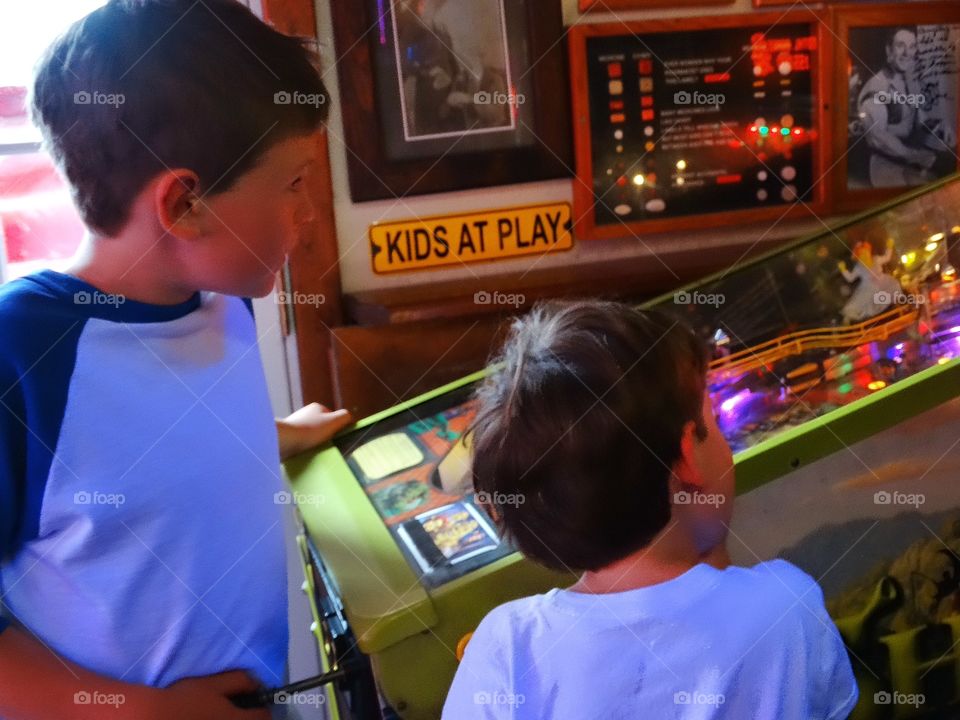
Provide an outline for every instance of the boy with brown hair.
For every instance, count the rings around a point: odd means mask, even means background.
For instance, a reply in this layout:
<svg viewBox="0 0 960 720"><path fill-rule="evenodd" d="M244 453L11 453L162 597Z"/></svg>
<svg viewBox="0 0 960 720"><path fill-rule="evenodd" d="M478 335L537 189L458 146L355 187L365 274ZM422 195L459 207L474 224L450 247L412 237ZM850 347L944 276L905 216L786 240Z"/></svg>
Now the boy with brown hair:
<svg viewBox="0 0 960 720"><path fill-rule="evenodd" d="M492 500L491 512L506 535L530 558L547 567L581 573L576 585L504 604L487 615L471 638L444 707L443 718L579 719L644 718L759 720L836 720L847 717L859 696L844 645L823 604L823 596L814 579L780 559L745 568L730 566L725 545L733 505L734 475L731 451L717 425L706 388L706 356L699 340L667 315L606 302L580 302L540 307L514 325L496 369L479 391L480 407L472 432L474 486Z"/></svg>
<svg viewBox="0 0 960 720"><path fill-rule="evenodd" d="M235 0L112 0L76 23L51 46L36 71L31 111L68 184L89 234L66 272L41 271L0 287L0 681L0 716L13 720L60 718L259 718L269 711L235 709L228 696L286 681L287 637L286 571L279 460L328 439L349 417L312 405L277 423L272 418L249 298L269 293L304 224L313 218L307 175L325 114L326 95L312 55L301 42L270 29Z"/></svg>

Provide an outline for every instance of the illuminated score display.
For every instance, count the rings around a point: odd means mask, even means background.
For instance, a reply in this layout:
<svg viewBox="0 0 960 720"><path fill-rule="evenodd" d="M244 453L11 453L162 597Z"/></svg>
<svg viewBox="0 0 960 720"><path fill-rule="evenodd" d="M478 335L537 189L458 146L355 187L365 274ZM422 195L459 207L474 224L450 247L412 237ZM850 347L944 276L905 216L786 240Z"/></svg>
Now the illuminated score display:
<svg viewBox="0 0 960 720"><path fill-rule="evenodd" d="M598 227L710 213L793 205L810 201L815 182L817 133L816 82L818 41L810 21L757 28L748 27L588 36L585 43L593 224Z"/></svg>

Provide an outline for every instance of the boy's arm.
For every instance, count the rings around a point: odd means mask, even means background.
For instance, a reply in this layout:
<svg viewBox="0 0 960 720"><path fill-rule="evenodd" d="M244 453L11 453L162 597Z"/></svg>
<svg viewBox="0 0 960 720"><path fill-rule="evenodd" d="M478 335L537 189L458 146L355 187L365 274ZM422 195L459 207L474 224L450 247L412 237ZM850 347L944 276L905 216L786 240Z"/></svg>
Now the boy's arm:
<svg viewBox="0 0 960 720"><path fill-rule="evenodd" d="M205 720L212 718L231 720L269 720L270 714L266 709L240 710L231 704L227 696L256 690L257 685L246 673L239 671L181 681L164 689L126 683L93 673L60 657L17 627L11 626L0 632L0 716L8 720L47 720L52 717L67 720L94 720L109 716L115 720Z"/></svg>
<svg viewBox="0 0 960 720"><path fill-rule="evenodd" d="M352 417L345 408L332 412L318 403L311 403L285 418L276 420L280 452L280 460L284 461L300 453L329 441L343 428L352 423Z"/></svg>

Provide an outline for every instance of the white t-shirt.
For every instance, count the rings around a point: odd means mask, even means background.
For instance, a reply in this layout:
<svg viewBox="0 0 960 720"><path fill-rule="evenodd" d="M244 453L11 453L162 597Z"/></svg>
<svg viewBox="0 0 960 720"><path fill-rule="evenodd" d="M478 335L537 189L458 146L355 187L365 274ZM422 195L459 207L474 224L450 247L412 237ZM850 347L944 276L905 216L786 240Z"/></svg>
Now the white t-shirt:
<svg viewBox="0 0 960 720"><path fill-rule="evenodd" d="M837 720L847 717L859 697L851 666L839 633L825 610L821 590L813 579L786 561L774 560L751 568L731 567L722 571L702 563L669 582L619 593L592 595L559 590L510 602L493 610L478 626L454 679L443 713L443 720L499 719L604 720L647 718L658 720Z"/></svg>

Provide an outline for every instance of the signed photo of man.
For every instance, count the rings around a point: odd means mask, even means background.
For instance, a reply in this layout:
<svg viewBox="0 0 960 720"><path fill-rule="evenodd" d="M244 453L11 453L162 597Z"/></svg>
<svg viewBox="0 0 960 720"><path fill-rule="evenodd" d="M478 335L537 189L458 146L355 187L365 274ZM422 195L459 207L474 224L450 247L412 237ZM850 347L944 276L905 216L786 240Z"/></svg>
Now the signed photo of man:
<svg viewBox="0 0 960 720"><path fill-rule="evenodd" d="M848 52L849 86L848 127L848 184L849 189L919 186L957 170L958 48L960 44L960 25L922 25L911 26L853 28L850 32Z"/></svg>
<svg viewBox="0 0 960 720"><path fill-rule="evenodd" d="M515 126L513 109L520 100L512 90L503 0L394 0L393 9L395 39L405 141L413 141L500 130L512 130Z"/></svg>

